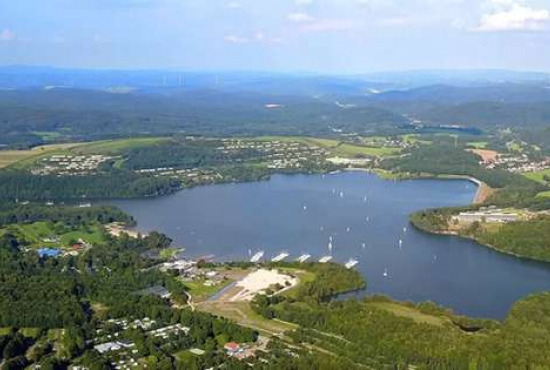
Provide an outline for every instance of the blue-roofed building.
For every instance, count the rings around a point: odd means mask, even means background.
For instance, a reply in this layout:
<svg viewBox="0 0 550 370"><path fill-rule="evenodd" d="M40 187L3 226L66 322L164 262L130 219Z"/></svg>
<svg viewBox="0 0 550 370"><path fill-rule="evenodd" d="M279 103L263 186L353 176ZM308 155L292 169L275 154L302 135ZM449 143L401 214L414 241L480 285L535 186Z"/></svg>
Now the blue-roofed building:
<svg viewBox="0 0 550 370"><path fill-rule="evenodd" d="M57 257L61 254L61 250L56 248L41 248L37 250L37 252L41 258L46 257Z"/></svg>

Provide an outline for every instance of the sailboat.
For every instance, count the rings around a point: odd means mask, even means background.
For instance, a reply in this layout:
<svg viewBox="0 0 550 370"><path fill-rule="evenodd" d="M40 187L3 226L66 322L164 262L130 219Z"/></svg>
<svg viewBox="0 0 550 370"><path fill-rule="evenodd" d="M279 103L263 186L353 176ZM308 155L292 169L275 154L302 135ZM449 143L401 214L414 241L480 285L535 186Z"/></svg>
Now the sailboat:
<svg viewBox="0 0 550 370"><path fill-rule="evenodd" d="M259 262L264 255L264 251L260 251L255 254L254 254L250 260L250 262L255 263Z"/></svg>
<svg viewBox="0 0 550 370"><path fill-rule="evenodd" d="M326 263L332 260L332 256L328 255L324 256L319 260L319 263Z"/></svg>
<svg viewBox="0 0 550 370"><path fill-rule="evenodd" d="M299 257L298 257L297 261L301 263L303 263L307 261L311 256L310 254L303 254Z"/></svg>
<svg viewBox="0 0 550 370"><path fill-rule="evenodd" d="M388 273L387 268L385 268L383 274L384 277L388 277Z"/></svg>
<svg viewBox="0 0 550 370"><path fill-rule="evenodd" d="M271 259L272 262L280 262L287 258L289 255L289 253L285 252L281 252L280 254L276 256Z"/></svg>

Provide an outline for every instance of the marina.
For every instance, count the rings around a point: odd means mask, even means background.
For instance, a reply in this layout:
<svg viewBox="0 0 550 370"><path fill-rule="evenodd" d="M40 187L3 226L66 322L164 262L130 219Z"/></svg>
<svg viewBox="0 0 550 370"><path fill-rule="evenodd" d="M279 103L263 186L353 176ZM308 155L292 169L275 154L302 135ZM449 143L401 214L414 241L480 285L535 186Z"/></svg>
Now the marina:
<svg viewBox="0 0 550 370"><path fill-rule="evenodd" d="M173 238L175 244L185 246L185 256L194 259L207 255L213 256L213 261L242 261L263 262L286 252L288 260L328 261L344 265L351 259L361 261L353 267L367 279L368 291L353 293L359 298L365 294L384 294L398 300L410 300L414 302L432 301L450 308L461 314L479 317L504 318L513 303L534 292L550 290L550 268L543 264L522 260L495 252L472 241L450 236L429 235L410 226L409 217L415 211L430 208L458 206L471 203L477 190L465 180L435 180L385 181L372 174L347 171L343 173L323 176L273 176L269 181L196 187L167 197L109 202L122 208L136 218L140 232L158 230Z"/></svg>

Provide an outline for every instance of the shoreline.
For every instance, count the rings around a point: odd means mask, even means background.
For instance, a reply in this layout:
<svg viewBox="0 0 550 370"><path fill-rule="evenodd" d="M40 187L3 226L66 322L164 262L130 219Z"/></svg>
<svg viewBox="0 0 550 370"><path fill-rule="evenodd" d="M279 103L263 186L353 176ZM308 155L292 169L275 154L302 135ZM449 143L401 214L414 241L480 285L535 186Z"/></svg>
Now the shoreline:
<svg viewBox="0 0 550 370"><path fill-rule="evenodd" d="M550 261L547 261L534 258L507 251L500 249L490 244L483 243L478 240L474 237L459 234L458 232L449 230L442 230L436 231L426 230L422 228L418 227L413 223L411 223L413 227L422 232L433 235L446 236L450 236L472 241L482 247L489 249L498 253L504 255L516 258L524 261L531 262L539 263L545 265L545 267L550 267Z"/></svg>

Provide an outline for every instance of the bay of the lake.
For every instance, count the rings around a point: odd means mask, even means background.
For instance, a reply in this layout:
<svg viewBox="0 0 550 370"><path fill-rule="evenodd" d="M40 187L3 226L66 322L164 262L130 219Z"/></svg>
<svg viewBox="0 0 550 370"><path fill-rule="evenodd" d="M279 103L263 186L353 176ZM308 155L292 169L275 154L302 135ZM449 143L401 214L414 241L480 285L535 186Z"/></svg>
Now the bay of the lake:
<svg viewBox="0 0 550 370"><path fill-rule="evenodd" d="M449 236L431 235L414 229L408 222L411 212L427 208L471 204L477 186L465 180L430 180L386 181L372 174L360 172L346 172L331 175L277 175L263 182L215 185L193 188L160 198L110 201L134 216L141 231L157 230L170 236L178 246L184 246L190 259L207 256L219 261L248 260L251 254L263 249L268 260L283 251L290 253L289 260L306 253L316 259L329 254L329 242L332 246L333 261L343 263L353 258L360 262L354 267L367 278L368 290L357 295L381 293L398 300L424 301L431 300L465 315L503 319L514 302L534 292L550 290L550 265L527 261L498 253L471 241Z"/></svg>

